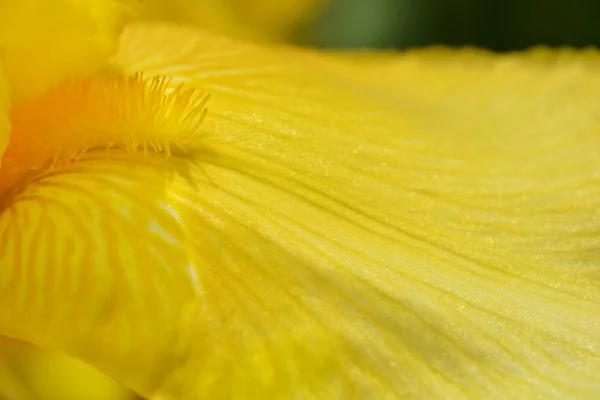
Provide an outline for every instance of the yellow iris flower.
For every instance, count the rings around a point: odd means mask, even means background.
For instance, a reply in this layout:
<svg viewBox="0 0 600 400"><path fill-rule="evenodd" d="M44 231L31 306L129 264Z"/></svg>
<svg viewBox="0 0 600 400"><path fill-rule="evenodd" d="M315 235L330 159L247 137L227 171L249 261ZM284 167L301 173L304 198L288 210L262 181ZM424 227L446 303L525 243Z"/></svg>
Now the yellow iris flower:
<svg viewBox="0 0 600 400"><path fill-rule="evenodd" d="M161 400L199 399L596 398L600 395L600 280L597 246L600 215L600 161L596 98L600 88L598 53L543 50L500 56L481 51L432 49L401 54L335 54L238 40L175 24L137 22L120 31L136 6L135 1L14 0L0 5L4 106L3 154L0 176L0 334L66 354L100 370L145 398ZM0 382L17 397L24 388L0 368ZM130 395L102 380L106 398ZM8 343L6 358L22 359L21 350Z"/></svg>

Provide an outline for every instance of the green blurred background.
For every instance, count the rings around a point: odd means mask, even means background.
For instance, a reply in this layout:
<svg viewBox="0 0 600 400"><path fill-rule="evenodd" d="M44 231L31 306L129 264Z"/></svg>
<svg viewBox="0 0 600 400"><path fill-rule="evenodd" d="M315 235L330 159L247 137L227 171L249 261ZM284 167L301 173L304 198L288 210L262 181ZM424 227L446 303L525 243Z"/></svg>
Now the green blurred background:
<svg viewBox="0 0 600 400"><path fill-rule="evenodd" d="M397 48L402 49L433 44L443 44L456 46L471 45L502 51L517 50L541 44L553 46L600 46L600 0L374 0L333 0L323 11L319 17L300 31L298 37L300 42L315 44L324 47L349 48Z"/></svg>

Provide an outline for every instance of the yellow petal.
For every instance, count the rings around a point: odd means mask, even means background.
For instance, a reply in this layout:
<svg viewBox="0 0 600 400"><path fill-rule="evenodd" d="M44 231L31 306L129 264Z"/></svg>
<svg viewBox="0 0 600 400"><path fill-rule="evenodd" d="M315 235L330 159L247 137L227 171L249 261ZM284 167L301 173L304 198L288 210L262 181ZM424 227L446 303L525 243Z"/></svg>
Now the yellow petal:
<svg viewBox="0 0 600 400"><path fill-rule="evenodd" d="M80 157L49 170L47 164L34 164L34 173L0 197L0 305L0 332L42 345L60 348L112 375L145 396L166 399L231 398L375 398L594 398L600 395L600 287L596 249L600 204L597 104L597 54L566 52L545 56L433 51L383 57L381 64L358 58L237 42L183 28L141 25L128 28L114 63L124 71L172 76L172 88L183 82L198 91L190 109L180 93L142 85L109 97L114 100L91 102L77 84L48 94L39 104L59 98L66 108L62 119L36 118L36 103L14 110L15 137L30 137L35 130L52 131L61 145L92 147ZM148 134L153 138L182 145L168 157L159 147L143 158L122 145L108 155L101 142L128 143L120 136ZM49 141L38 154L32 145L13 152L12 165L29 165L29 153L49 157ZM202 114L204 90L212 95L203 125L185 125L186 115L197 122ZM88 136L94 125L111 132ZM156 96L167 100L155 115ZM98 104L93 113L78 103Z"/></svg>
<svg viewBox="0 0 600 400"><path fill-rule="evenodd" d="M21 378L33 394L33 400L83 400L134 400L134 395L110 378L100 373L92 367L74 359L52 352L37 351L30 353L28 358L18 360L18 367Z"/></svg>
<svg viewBox="0 0 600 400"><path fill-rule="evenodd" d="M12 341L0 336L0 396L7 399L30 400L119 400L134 399L132 393L127 391L113 380L81 362L52 351L38 349L21 342Z"/></svg>
<svg viewBox="0 0 600 400"><path fill-rule="evenodd" d="M10 83L13 98L18 99L35 95L69 77L85 75L103 67L106 61L115 49L119 35L126 21L130 20L138 0L10 0L0 3L0 49L5 71Z"/></svg>
<svg viewBox="0 0 600 400"><path fill-rule="evenodd" d="M0 160L9 142L10 128L9 115L9 107L10 99L9 88L7 80L0 61Z"/></svg>
<svg viewBox="0 0 600 400"><path fill-rule="evenodd" d="M317 13L319 7L324 4L327 0L290 0L286 1L272 0L206 0L202 1L186 0L146 0L144 7L144 18L156 20L167 20L193 24L214 31L238 37L246 37L261 40L280 40L288 38L299 24Z"/></svg>

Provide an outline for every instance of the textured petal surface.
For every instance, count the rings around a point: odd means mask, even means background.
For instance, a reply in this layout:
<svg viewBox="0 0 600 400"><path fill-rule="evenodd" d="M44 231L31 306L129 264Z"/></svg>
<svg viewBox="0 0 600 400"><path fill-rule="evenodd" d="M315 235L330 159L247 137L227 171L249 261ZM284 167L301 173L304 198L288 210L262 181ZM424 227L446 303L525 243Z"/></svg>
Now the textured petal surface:
<svg viewBox="0 0 600 400"><path fill-rule="evenodd" d="M300 23L314 15L327 0L289 0L285 1L275 0L208 0L201 1L190 0L146 0L144 6L144 17L150 19L175 21L191 24L217 32L235 36L269 41L286 39Z"/></svg>
<svg viewBox="0 0 600 400"><path fill-rule="evenodd" d="M81 85L69 86L12 112L17 137L33 138L36 130L55 138L62 162L49 160L51 141L39 146L11 145L5 156L19 178L3 180L0 207L0 305L0 332L38 344L61 348L112 375L146 396L164 399L233 398L377 398L596 398L600 393L600 332L598 238L600 203L597 102L600 85L597 53L545 52L499 56L473 51L430 51L380 56L376 63L361 55L332 55L240 43L186 29L153 25L129 27L114 63L123 71L173 77L162 85L125 79L108 101L90 101ZM59 100L67 106L64 119L36 118L40 105ZM205 91L211 94L206 117L200 126ZM170 149L157 145L142 153L143 143L171 143ZM181 82L194 90L175 89Z"/></svg>
<svg viewBox="0 0 600 400"><path fill-rule="evenodd" d="M5 71L10 82L12 97L18 99L35 95L69 77L79 76L93 72L102 67L117 45L118 37L126 21L130 19L139 0L5 0L0 3L0 48Z"/></svg>

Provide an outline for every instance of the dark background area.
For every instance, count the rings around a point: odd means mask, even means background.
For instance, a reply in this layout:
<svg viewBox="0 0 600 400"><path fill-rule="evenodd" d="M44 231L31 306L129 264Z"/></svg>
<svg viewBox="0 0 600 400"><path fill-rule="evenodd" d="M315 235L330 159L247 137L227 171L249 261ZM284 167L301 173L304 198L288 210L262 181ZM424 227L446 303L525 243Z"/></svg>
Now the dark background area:
<svg viewBox="0 0 600 400"><path fill-rule="evenodd" d="M301 30L298 37L300 42L309 43L324 47L349 48L396 48L401 49L436 44L457 46L470 45L501 51L519 50L536 45L565 46L600 46L600 0L366 0L333 0L312 23Z"/></svg>

